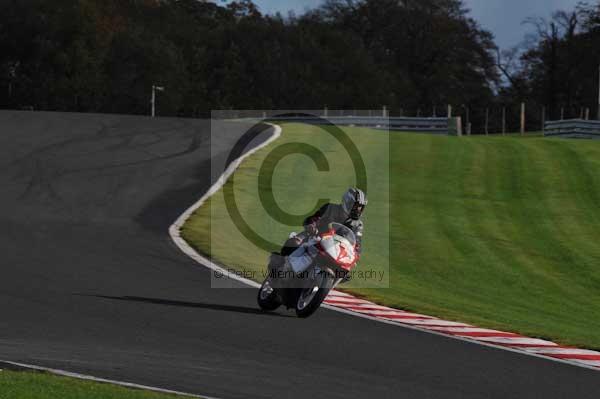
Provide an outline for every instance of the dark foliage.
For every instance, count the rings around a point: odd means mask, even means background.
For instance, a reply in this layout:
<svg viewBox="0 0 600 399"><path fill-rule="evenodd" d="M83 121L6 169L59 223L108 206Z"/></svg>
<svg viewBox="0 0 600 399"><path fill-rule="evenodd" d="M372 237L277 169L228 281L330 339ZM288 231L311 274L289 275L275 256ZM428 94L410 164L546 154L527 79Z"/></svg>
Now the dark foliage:
<svg viewBox="0 0 600 399"><path fill-rule="evenodd" d="M326 104L331 108L364 109L387 105L391 110L448 103L465 104L488 101L494 96L491 88L497 80L491 36L467 16L460 0L330 0L322 7L298 17L265 16L249 1L238 1L222 6L205 0L0 0L0 106L14 108L31 107L44 110L139 113L148 113L150 92L153 83L167 87L158 99L161 115L205 116L211 109L319 108Z"/></svg>
<svg viewBox="0 0 600 399"><path fill-rule="evenodd" d="M582 3L573 11L556 11L550 20L538 18L528 20L534 31L514 70L507 73L511 83L501 94L504 99L515 101L528 100L531 105L538 108L545 106L548 118L559 119L562 115L566 118L585 116L588 108L591 117L595 117L598 110L598 86L600 58L600 1L593 5Z"/></svg>

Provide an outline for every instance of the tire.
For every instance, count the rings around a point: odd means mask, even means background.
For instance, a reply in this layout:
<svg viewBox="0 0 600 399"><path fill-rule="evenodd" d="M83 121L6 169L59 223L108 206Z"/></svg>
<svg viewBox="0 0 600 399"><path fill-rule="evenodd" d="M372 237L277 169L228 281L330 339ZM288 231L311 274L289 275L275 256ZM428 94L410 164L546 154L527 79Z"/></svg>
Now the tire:
<svg viewBox="0 0 600 399"><path fill-rule="evenodd" d="M318 275L322 278L318 285L318 289L312 298L309 303L301 305L301 302L303 298L303 294L306 294L310 289L309 288L302 290L296 304L296 313L299 318L307 318L314 314L320 307L332 288L334 283L333 277L327 272L323 272ZM317 287L317 285L313 285L313 289Z"/></svg>
<svg viewBox="0 0 600 399"><path fill-rule="evenodd" d="M270 280L268 277L263 283L260 288L257 297L257 301L258 305L262 310L267 311L273 311L280 307L281 303L275 290L271 287L272 291L270 294L266 294L265 290L267 290L266 286L268 283L270 287Z"/></svg>

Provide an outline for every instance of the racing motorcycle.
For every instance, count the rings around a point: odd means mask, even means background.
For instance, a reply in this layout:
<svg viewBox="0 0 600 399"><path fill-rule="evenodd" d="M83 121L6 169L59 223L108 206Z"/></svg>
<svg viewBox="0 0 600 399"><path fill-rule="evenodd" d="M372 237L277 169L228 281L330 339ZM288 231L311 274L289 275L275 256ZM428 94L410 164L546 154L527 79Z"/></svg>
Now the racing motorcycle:
<svg viewBox="0 0 600 399"><path fill-rule="evenodd" d="M347 280L359 259L355 234L350 228L338 223L331 223L326 232L309 238L293 252L281 261L286 263L284 268L274 269L270 266L270 270L258 293L257 303L261 309L267 311L272 311L284 305L289 309L293 308L299 318L306 318L312 315L321 305L331 290L343 281ZM283 274L277 270L288 270Z"/></svg>

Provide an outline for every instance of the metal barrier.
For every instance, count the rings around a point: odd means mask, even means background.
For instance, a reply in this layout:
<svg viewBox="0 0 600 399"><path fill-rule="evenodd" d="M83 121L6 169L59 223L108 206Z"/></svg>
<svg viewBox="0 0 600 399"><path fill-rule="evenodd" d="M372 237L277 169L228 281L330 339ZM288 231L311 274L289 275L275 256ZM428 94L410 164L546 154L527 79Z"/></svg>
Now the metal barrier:
<svg viewBox="0 0 600 399"><path fill-rule="evenodd" d="M310 124L327 124L343 126L349 126L370 127L391 130L413 132L419 132L449 135L449 118L422 118L386 117L374 117L340 116L316 117L306 116L278 116L276 117L267 117L267 120L272 121L298 122Z"/></svg>
<svg viewBox="0 0 600 399"><path fill-rule="evenodd" d="M544 136L549 137L580 138L591 139L600 139L600 121L594 121L579 119L569 119L571 120L551 121L546 122L545 127Z"/></svg>

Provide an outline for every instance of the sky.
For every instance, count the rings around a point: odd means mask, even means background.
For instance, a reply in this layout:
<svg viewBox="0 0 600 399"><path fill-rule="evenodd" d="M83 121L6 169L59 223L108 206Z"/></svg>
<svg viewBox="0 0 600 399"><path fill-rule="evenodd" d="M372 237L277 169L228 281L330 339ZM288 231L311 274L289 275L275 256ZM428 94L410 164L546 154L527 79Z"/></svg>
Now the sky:
<svg viewBox="0 0 600 399"><path fill-rule="evenodd" d="M552 11L559 9L572 9L580 0L464 0L467 7L471 9L471 15L486 29L490 31L495 35L497 44L502 48L507 48L517 45L524 39L525 35L531 28L521 24L527 17L536 16L549 17ZM273 13L279 11L286 15L288 10L294 10L297 14L301 13L307 8L313 8L320 4L322 0L254 0L263 13Z"/></svg>

